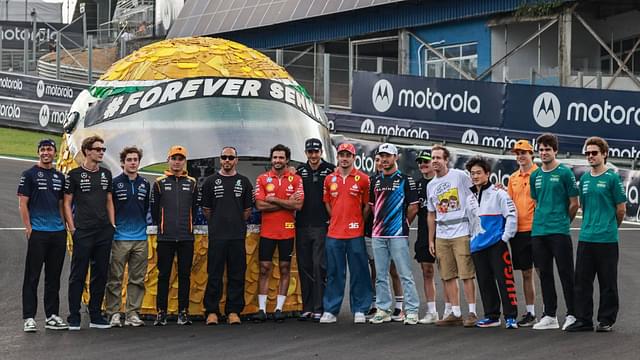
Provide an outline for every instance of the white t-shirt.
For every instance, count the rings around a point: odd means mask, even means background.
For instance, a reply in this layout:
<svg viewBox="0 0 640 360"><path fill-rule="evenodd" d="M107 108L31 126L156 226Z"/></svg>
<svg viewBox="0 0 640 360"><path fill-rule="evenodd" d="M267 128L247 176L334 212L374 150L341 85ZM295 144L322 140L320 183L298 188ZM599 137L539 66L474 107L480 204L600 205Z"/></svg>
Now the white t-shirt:
<svg viewBox="0 0 640 360"><path fill-rule="evenodd" d="M471 193L470 189L472 185L471 179L463 171L455 169L449 169L448 173L442 177L436 177L427 185L427 207L428 211L436 213L436 238L451 239L463 236L469 235L469 223L465 211L466 202Z"/></svg>

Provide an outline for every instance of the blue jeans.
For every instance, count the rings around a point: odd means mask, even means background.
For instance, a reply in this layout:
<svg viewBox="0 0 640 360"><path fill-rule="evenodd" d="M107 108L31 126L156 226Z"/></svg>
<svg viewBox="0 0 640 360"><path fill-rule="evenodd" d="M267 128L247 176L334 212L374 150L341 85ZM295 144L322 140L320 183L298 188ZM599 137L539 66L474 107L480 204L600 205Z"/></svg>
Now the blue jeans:
<svg viewBox="0 0 640 360"><path fill-rule="evenodd" d="M408 237L388 238L381 238L373 237L372 242L376 272L376 307L382 310L391 311L393 307L393 300L389 283L389 269L391 260L393 260L400 279L403 291L404 301L404 309L405 313L418 313L420 302L411 268L411 259L409 253L409 242Z"/></svg>
<svg viewBox="0 0 640 360"><path fill-rule="evenodd" d="M351 239L338 239L327 237L325 242L327 271L327 284L324 292L323 301L324 311L337 315L339 312L343 301L346 278L347 262L350 276L350 308L353 313L361 312L366 313L371 306L372 290L368 266L368 259L365 247L364 238L360 237Z"/></svg>

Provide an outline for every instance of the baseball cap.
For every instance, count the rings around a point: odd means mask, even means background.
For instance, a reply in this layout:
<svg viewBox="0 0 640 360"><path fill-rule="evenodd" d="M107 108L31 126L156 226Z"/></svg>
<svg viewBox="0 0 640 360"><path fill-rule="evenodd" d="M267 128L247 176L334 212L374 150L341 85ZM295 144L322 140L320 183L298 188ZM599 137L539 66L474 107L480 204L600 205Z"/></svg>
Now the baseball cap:
<svg viewBox="0 0 640 360"><path fill-rule="evenodd" d="M349 143L343 143L338 146L337 151L338 153L342 151L346 151L354 155L356 155L356 150L353 144Z"/></svg>
<svg viewBox="0 0 640 360"><path fill-rule="evenodd" d="M416 162L418 160L428 160L428 161L432 160L431 151L426 149L419 152L416 158Z"/></svg>
<svg viewBox="0 0 640 360"><path fill-rule="evenodd" d="M398 153L397 147L394 145L389 143L385 143L380 145L377 152L380 153L385 153L393 155L397 155Z"/></svg>
<svg viewBox="0 0 640 360"><path fill-rule="evenodd" d="M316 138L310 138L306 140L305 145L305 151L314 150L321 150L322 148L322 144L320 140Z"/></svg>
<svg viewBox="0 0 640 360"><path fill-rule="evenodd" d="M174 145L169 149L168 156L169 157L176 155L181 155L185 157L186 159L187 155L187 151L185 147L178 145Z"/></svg>
<svg viewBox="0 0 640 360"><path fill-rule="evenodd" d="M528 140L518 140L514 145L511 151L514 152L518 150L523 151L534 152L534 148L533 147L529 142Z"/></svg>
<svg viewBox="0 0 640 360"><path fill-rule="evenodd" d="M41 147L46 146L50 146L54 148L55 149L57 149L55 141L51 139L43 139L39 141L38 146L38 151Z"/></svg>

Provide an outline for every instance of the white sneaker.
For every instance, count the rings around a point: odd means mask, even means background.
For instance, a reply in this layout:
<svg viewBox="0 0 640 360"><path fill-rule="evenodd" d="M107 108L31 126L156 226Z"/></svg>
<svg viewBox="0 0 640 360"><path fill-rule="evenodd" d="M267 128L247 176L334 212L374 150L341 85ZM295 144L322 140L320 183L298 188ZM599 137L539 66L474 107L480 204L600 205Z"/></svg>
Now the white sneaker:
<svg viewBox="0 0 640 360"><path fill-rule="evenodd" d="M439 317L437 312L435 313L426 313L424 317L421 319L419 321L420 324L435 324L435 322L439 320Z"/></svg>
<svg viewBox="0 0 640 360"><path fill-rule="evenodd" d="M133 313L126 317L125 322L125 326L131 326L135 327L144 326L145 322L139 318L138 314L137 313Z"/></svg>
<svg viewBox="0 0 640 360"><path fill-rule="evenodd" d="M337 321L337 317L333 315L333 314L325 311L320 319L319 323L324 324L332 323L336 323Z"/></svg>
<svg viewBox="0 0 640 360"><path fill-rule="evenodd" d="M404 318L404 322L403 320L404 325L414 325L418 324L419 320L419 316L418 313L407 313Z"/></svg>
<svg viewBox="0 0 640 360"><path fill-rule="evenodd" d="M393 321L392 320L391 315L389 312L379 309L378 309L375 315L369 321L369 323L374 324L380 324Z"/></svg>
<svg viewBox="0 0 640 360"><path fill-rule="evenodd" d="M366 317L364 313L360 312L356 312L354 315L354 323L357 324L361 324L366 323Z"/></svg>
<svg viewBox="0 0 640 360"><path fill-rule="evenodd" d="M117 312L113 314L110 321L110 326L113 327L120 327L124 326L122 324L121 314Z"/></svg>
<svg viewBox="0 0 640 360"><path fill-rule="evenodd" d="M67 330L69 327L60 317L55 314L50 316L50 317L46 319L45 327L46 329L55 330Z"/></svg>
<svg viewBox="0 0 640 360"><path fill-rule="evenodd" d="M541 319L535 324L533 325L533 329L538 330L557 329L559 328L559 324L557 318L558 317L545 316Z"/></svg>
<svg viewBox="0 0 640 360"><path fill-rule="evenodd" d="M24 332L36 332L37 330L37 325L36 321L32 318L27 318L24 322Z"/></svg>
<svg viewBox="0 0 640 360"><path fill-rule="evenodd" d="M565 330L571 325L576 322L576 318L572 315L568 315L565 317L565 321L562 327L563 332Z"/></svg>

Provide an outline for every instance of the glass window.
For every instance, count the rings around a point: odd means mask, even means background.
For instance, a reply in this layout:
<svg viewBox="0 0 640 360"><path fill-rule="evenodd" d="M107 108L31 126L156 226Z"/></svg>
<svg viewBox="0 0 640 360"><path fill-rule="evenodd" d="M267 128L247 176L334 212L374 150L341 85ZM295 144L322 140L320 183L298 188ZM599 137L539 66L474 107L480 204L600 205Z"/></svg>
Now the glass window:
<svg viewBox="0 0 640 360"><path fill-rule="evenodd" d="M459 67L468 73L473 76L477 76L477 43L468 43L466 44L453 45L440 47L436 49L448 59L454 63ZM458 79L463 78L460 73L451 66L437 56L431 50L425 49L425 76L432 77L436 77L453 78Z"/></svg>

